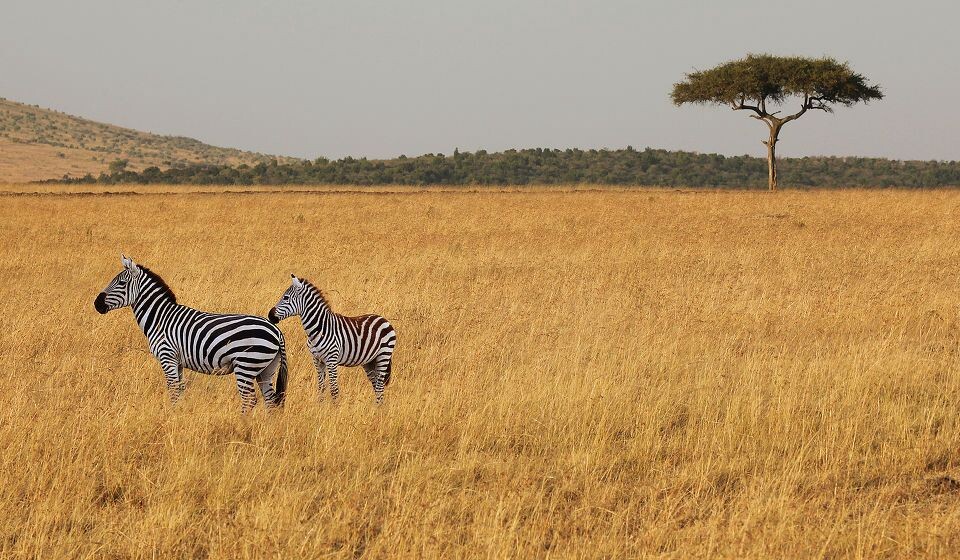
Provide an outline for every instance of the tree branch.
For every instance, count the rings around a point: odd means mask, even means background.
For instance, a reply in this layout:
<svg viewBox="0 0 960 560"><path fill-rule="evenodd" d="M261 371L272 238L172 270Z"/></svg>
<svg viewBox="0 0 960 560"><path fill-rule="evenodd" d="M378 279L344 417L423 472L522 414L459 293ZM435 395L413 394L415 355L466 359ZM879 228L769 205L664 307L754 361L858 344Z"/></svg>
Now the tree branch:
<svg viewBox="0 0 960 560"><path fill-rule="evenodd" d="M745 99L742 95L739 101L734 101L731 105L732 110L749 110L755 112L757 116L750 115L755 118L762 119L768 116L765 111L761 109L761 107L752 105L748 105L745 103Z"/></svg>
<svg viewBox="0 0 960 560"><path fill-rule="evenodd" d="M807 104L809 109L817 109L822 110L825 112L832 112L831 108L824 104L823 98L817 97L809 97L806 104Z"/></svg>
<svg viewBox="0 0 960 560"><path fill-rule="evenodd" d="M807 110L813 108L811 99L815 99L816 98L811 98L808 94L804 94L804 100L801 108L798 112L788 116L783 119L783 124L789 122L798 118L804 114Z"/></svg>
<svg viewBox="0 0 960 560"><path fill-rule="evenodd" d="M785 124L786 123L796 119L803 115L808 109L808 105L804 105L798 112L788 116L784 118L782 122Z"/></svg>
<svg viewBox="0 0 960 560"><path fill-rule="evenodd" d="M732 102L731 105L732 110L747 110L752 111L756 114L750 115L750 117L764 122L771 130L774 126L773 121L777 118L766 112L764 99L760 99L760 105L747 105L746 102L745 96L741 95L740 99Z"/></svg>

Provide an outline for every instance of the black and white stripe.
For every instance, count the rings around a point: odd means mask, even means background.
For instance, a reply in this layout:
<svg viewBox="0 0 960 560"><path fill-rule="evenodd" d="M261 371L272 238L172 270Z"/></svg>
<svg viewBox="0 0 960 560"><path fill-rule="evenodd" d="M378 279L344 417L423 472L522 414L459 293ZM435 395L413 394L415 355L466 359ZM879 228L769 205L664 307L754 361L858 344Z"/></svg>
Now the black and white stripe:
<svg viewBox="0 0 960 560"><path fill-rule="evenodd" d="M259 386L267 406L282 406L285 397L287 369L284 341L281 331L264 318L248 315L206 313L177 303L175 296L160 276L122 256L124 268L96 298L94 305L100 314L131 305L135 318L148 340L150 350L161 364L171 401L176 403L185 388L181 371L185 368L207 374L222 375L231 373L235 374L243 412L252 409L257 401L255 384ZM276 372L276 390L271 381Z"/></svg>
<svg viewBox="0 0 960 560"><path fill-rule="evenodd" d="M307 337L309 350L313 356L318 376L318 390L322 396L325 390L325 379L329 376L331 396L335 401L339 393L337 366L363 366L367 376L373 387L377 403L382 403L385 386L389 384L392 365L392 357L396 343L396 332L386 319L378 315L364 315L356 317L343 316L332 311L321 291L309 281L292 276L292 282L277 304L268 314L269 320L274 323L291 316L299 315Z"/></svg>

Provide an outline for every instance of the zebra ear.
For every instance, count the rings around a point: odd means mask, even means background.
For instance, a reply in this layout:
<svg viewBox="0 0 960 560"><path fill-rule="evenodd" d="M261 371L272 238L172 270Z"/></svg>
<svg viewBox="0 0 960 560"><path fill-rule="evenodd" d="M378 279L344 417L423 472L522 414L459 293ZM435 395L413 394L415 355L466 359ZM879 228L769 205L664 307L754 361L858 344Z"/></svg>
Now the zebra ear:
<svg viewBox="0 0 960 560"><path fill-rule="evenodd" d="M133 272L137 272L139 269L137 264L131 259L127 257L122 255L122 261L125 268Z"/></svg>
<svg viewBox="0 0 960 560"><path fill-rule="evenodd" d="M303 287L302 286L302 281L293 274L291 272L291 277L292 285L297 288Z"/></svg>

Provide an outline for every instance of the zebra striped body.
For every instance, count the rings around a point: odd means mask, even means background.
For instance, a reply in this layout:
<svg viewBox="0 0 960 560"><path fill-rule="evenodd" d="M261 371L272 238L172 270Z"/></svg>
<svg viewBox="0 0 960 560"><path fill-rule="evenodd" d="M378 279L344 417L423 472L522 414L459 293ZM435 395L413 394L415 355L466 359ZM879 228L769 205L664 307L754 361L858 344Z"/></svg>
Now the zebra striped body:
<svg viewBox="0 0 960 560"><path fill-rule="evenodd" d="M331 397L336 400L339 392L337 367L341 365L348 366L363 366L367 376L373 387L377 403L382 403L384 387L389 384L392 366L392 357L396 342L395 330L386 319L378 315L364 315L356 317L348 317L333 312L320 290L308 281L292 276L292 283L279 302L268 314L270 321L276 323L290 316L299 315L307 336L308 346L313 357L318 376L318 390L322 397L325 390L325 380L329 377Z"/></svg>
<svg viewBox="0 0 960 560"><path fill-rule="evenodd" d="M287 368L283 335L277 327L261 317L246 315L208 313L178 304L173 293L161 278L148 269L124 257L124 268L95 300L95 308L101 313L127 306L132 307L135 318L148 340L150 350L160 363L165 375L167 388L172 402L178 401L184 389L182 374L184 368L212 375L235 374L243 412L253 408L257 400L255 384L259 385L267 406L282 406L285 396ZM277 373L277 386L275 391L271 381Z"/></svg>

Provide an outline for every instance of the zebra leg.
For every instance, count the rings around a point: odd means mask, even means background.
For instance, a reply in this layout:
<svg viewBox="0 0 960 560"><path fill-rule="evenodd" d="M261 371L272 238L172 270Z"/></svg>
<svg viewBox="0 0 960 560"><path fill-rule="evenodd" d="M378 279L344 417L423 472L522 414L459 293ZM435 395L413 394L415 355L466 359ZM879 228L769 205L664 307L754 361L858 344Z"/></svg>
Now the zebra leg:
<svg viewBox="0 0 960 560"><path fill-rule="evenodd" d="M364 366L367 377L371 384L375 393L377 405L383 403L384 385L386 376L386 372L389 365L389 359L385 359L381 356L370 363Z"/></svg>
<svg viewBox="0 0 960 560"><path fill-rule="evenodd" d="M181 398L184 391L184 385L182 377L182 368L173 356L166 355L160 358L164 374L168 395L172 405L176 405Z"/></svg>
<svg viewBox="0 0 960 560"><path fill-rule="evenodd" d="M336 403L339 395L338 372L338 361L334 359L328 358L326 363L327 367L327 372L330 383L331 400Z"/></svg>
<svg viewBox="0 0 960 560"><path fill-rule="evenodd" d="M268 407L273 407L277 406L277 397L270 377L264 370L257 378L257 382L264 400L265 405Z"/></svg>
<svg viewBox="0 0 960 560"><path fill-rule="evenodd" d="M251 371L241 368L236 368L234 372L241 401L241 412L246 413L250 411L255 407L257 402L256 389L254 385L257 378L257 374Z"/></svg>
<svg viewBox="0 0 960 560"><path fill-rule="evenodd" d="M264 400L265 406L269 408L280 406L280 401L279 397L276 393L272 382L274 374L280 366L282 356L279 354L257 375L257 382Z"/></svg>
<svg viewBox="0 0 960 560"><path fill-rule="evenodd" d="M327 373L324 360L318 355L313 355L313 359L317 375L317 388L319 397L322 401L326 388L326 381Z"/></svg>

